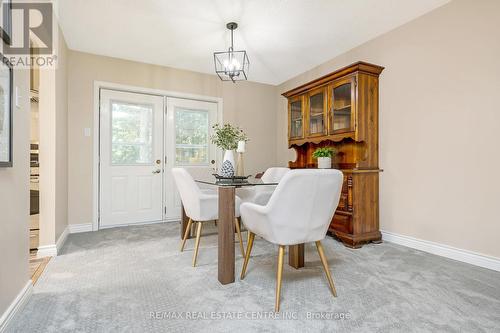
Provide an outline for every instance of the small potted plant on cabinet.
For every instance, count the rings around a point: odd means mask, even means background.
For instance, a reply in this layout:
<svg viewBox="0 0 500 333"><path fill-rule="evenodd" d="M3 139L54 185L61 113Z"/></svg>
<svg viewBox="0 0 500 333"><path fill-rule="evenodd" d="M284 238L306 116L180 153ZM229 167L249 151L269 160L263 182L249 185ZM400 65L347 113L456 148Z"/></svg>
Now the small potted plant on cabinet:
<svg viewBox="0 0 500 333"><path fill-rule="evenodd" d="M333 155L335 155L336 152L334 148L330 147L320 147L322 148L317 148L313 153L313 157L318 159L318 168L323 169L331 168L332 162L331 160Z"/></svg>

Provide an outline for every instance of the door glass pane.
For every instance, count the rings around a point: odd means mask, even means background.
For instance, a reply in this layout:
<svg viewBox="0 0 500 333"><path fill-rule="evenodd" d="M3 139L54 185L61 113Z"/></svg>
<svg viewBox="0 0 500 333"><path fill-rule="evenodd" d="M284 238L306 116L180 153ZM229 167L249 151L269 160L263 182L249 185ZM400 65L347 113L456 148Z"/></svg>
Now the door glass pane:
<svg viewBox="0 0 500 333"><path fill-rule="evenodd" d="M180 108L176 108L175 115L175 144L176 164L209 164L209 115L207 110L195 110Z"/></svg>
<svg viewBox="0 0 500 333"><path fill-rule="evenodd" d="M302 137L303 133L302 126L302 103L299 99L299 101L292 102L290 105L290 114L291 120L290 118L291 123L290 134L291 137Z"/></svg>
<svg viewBox="0 0 500 333"><path fill-rule="evenodd" d="M349 130L351 127L351 82L337 87L333 89L333 123L331 127L333 131L344 130Z"/></svg>
<svg viewBox="0 0 500 333"><path fill-rule="evenodd" d="M127 103L115 101L111 101L111 163L114 165L127 164L125 165L142 164L152 164L153 148L153 106Z"/></svg>
<svg viewBox="0 0 500 333"><path fill-rule="evenodd" d="M324 93L321 92L310 97L309 102L310 100L309 121L309 133L312 134L324 133Z"/></svg>

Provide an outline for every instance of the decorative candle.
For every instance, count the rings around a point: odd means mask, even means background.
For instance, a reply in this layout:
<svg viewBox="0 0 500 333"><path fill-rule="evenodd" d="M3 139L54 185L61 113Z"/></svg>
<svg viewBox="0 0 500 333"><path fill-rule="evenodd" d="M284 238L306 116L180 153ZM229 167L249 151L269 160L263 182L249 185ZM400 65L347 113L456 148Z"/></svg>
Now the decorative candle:
<svg viewBox="0 0 500 333"><path fill-rule="evenodd" d="M239 141L238 143L237 150L235 150L239 153L244 153L245 151L245 141Z"/></svg>

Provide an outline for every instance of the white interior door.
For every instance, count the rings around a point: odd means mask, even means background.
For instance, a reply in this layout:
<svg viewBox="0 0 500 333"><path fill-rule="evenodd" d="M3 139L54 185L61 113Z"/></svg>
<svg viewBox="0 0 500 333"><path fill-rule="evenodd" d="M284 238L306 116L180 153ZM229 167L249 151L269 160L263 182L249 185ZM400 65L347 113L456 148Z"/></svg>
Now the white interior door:
<svg viewBox="0 0 500 333"><path fill-rule="evenodd" d="M101 89L100 103L100 227L108 227L118 225L159 221L163 219L163 195L162 187L163 165L164 161L163 134L164 97L135 93Z"/></svg>
<svg viewBox="0 0 500 333"><path fill-rule="evenodd" d="M181 201L170 171L172 167L181 166L187 168L190 173L196 178L214 178L211 175L217 167L216 147L210 141L210 136L212 133L212 127L218 120L218 110L217 103L177 98L173 98L167 97L167 118L165 124L165 145L166 149L165 182L164 190L165 200L165 220L178 220L181 213Z"/></svg>

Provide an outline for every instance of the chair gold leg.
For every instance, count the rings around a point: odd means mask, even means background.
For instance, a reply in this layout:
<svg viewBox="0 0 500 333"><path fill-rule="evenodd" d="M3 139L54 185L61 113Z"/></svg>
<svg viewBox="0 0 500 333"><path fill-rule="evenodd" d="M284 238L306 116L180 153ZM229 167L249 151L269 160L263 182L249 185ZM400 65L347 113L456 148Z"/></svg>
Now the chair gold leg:
<svg viewBox="0 0 500 333"><path fill-rule="evenodd" d="M280 304L281 283L282 282L283 262L284 260L285 246L280 245L279 248L278 262L276 282L276 293L275 308L275 312L279 312Z"/></svg>
<svg viewBox="0 0 500 333"><path fill-rule="evenodd" d="M198 253L199 246L201 235L202 226L202 222L198 222L197 231L196 237L195 248L193 256L192 266L195 267Z"/></svg>
<svg viewBox="0 0 500 333"><path fill-rule="evenodd" d="M235 227L237 232L237 236L239 240L239 245L241 253L243 258L245 257L245 253L242 238L241 233L240 226L239 222L237 218L235 218Z"/></svg>
<svg viewBox="0 0 500 333"><path fill-rule="evenodd" d="M192 223L192 219L190 217L184 234L181 244L180 251L181 252L183 252L184 247L188 236L189 234Z"/></svg>
<svg viewBox="0 0 500 333"><path fill-rule="evenodd" d="M327 277L330 287L331 291L335 298L337 295L333 280L330 273L328 264L322 245L320 241L316 241L316 245L321 261Z"/></svg>
<svg viewBox="0 0 500 333"><path fill-rule="evenodd" d="M249 237L248 236L247 248L244 263L242 269L241 276L240 274L240 279L244 279L246 271L250 256L253 245L255 234L248 231Z"/></svg>

